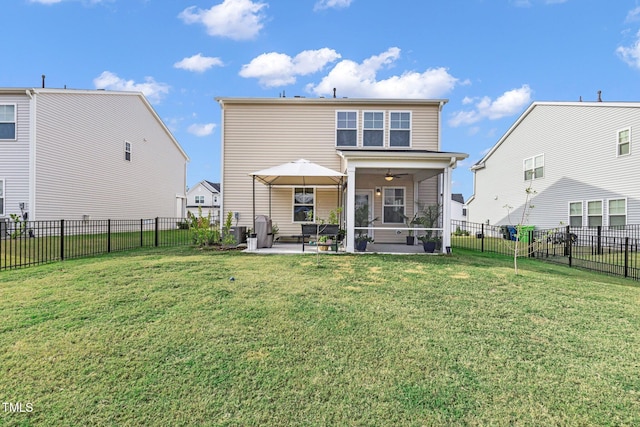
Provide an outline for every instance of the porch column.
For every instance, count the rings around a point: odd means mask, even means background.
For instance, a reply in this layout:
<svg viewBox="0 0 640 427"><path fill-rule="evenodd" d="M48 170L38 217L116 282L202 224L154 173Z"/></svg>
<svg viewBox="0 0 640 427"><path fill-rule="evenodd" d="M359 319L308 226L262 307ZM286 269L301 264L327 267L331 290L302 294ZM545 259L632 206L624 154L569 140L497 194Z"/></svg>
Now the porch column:
<svg viewBox="0 0 640 427"><path fill-rule="evenodd" d="M353 253L355 250L355 245L354 241L355 237L355 192L356 188L355 181L355 174L356 168L352 166L347 166L347 189L346 212L346 252Z"/></svg>
<svg viewBox="0 0 640 427"><path fill-rule="evenodd" d="M442 247L441 249L442 253L446 253L446 247L451 245L451 190L452 168L448 165L443 172L443 232Z"/></svg>

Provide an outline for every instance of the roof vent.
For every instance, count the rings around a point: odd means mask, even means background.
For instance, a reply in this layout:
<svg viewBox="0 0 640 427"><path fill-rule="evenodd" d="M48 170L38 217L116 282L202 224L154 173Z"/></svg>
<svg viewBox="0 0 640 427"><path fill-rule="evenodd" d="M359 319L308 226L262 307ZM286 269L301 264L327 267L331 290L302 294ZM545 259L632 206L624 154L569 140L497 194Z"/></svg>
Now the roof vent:
<svg viewBox="0 0 640 427"><path fill-rule="evenodd" d="M602 96L601 98L602 92L601 90L598 90L597 95L598 93L598 102L602 102Z"/></svg>

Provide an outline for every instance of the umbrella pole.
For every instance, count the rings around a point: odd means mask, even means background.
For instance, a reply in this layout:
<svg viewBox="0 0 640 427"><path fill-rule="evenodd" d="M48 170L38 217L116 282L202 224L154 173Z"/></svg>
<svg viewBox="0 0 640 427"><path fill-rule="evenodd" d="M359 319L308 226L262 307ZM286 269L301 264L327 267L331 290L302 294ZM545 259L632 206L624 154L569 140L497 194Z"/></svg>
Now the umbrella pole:
<svg viewBox="0 0 640 427"><path fill-rule="evenodd" d="M252 182L253 188L252 186L253 202L253 216L252 214L253 226L252 231L255 233L255 190L255 176L256 175L252 176L253 180Z"/></svg>

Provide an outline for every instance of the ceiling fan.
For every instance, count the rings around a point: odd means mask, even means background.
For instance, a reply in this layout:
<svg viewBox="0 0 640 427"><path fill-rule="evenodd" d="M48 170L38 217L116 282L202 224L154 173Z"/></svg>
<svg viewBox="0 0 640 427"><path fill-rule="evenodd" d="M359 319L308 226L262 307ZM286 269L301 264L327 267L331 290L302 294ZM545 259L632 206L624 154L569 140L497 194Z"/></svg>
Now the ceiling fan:
<svg viewBox="0 0 640 427"><path fill-rule="evenodd" d="M389 168L387 172L385 175L384 179L387 181L391 181L395 178L399 178L402 176L408 175L408 173L391 174L390 170Z"/></svg>

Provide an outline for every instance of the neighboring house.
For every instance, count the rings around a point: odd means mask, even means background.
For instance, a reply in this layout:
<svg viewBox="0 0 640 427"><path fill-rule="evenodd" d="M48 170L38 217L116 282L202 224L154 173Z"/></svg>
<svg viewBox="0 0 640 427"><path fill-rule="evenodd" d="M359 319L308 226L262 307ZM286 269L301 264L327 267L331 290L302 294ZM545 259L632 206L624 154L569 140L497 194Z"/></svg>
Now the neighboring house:
<svg viewBox="0 0 640 427"><path fill-rule="evenodd" d="M467 208L465 204L464 197L461 193L453 193L451 196L451 219L462 223L466 223L467 219Z"/></svg>
<svg viewBox="0 0 640 427"><path fill-rule="evenodd" d="M23 88L0 88L0 218L7 219L10 214L26 214L30 220L77 219L129 219L163 217L183 217L185 213L186 167L189 158L141 93L86 90Z"/></svg>
<svg viewBox="0 0 640 427"><path fill-rule="evenodd" d="M211 182L204 179L187 192L187 211L193 215L198 216L200 210L203 216L210 216L212 222L220 222L220 184Z"/></svg>
<svg viewBox="0 0 640 427"><path fill-rule="evenodd" d="M281 235L299 235L309 212L315 221L327 220L330 210L343 207L343 226L346 231L346 251L353 252L355 234L367 232L379 243L406 243L407 230L402 215L412 216L419 206L440 203L444 205L445 218L440 224L443 235L443 248L448 245L450 230L451 172L459 160L466 158L466 154L441 151L441 112L445 100L318 98L217 98L222 110L222 217L229 211L237 213L238 226L252 227L255 215L269 215ZM294 180L265 176L272 170L286 170L306 166L302 159L306 159L308 170L328 169L325 181L318 177ZM371 219L376 219L368 230L356 230L354 207L367 206Z"/></svg>
<svg viewBox="0 0 640 427"><path fill-rule="evenodd" d="M474 194L468 202L470 222L498 225L524 223L544 229L563 225L580 226L617 226L640 223L640 171L639 164L640 148L637 140L640 132L640 103L594 102L534 102L485 156L472 167L474 174ZM534 192L530 202L533 206L522 222L526 190L529 186Z"/></svg>

